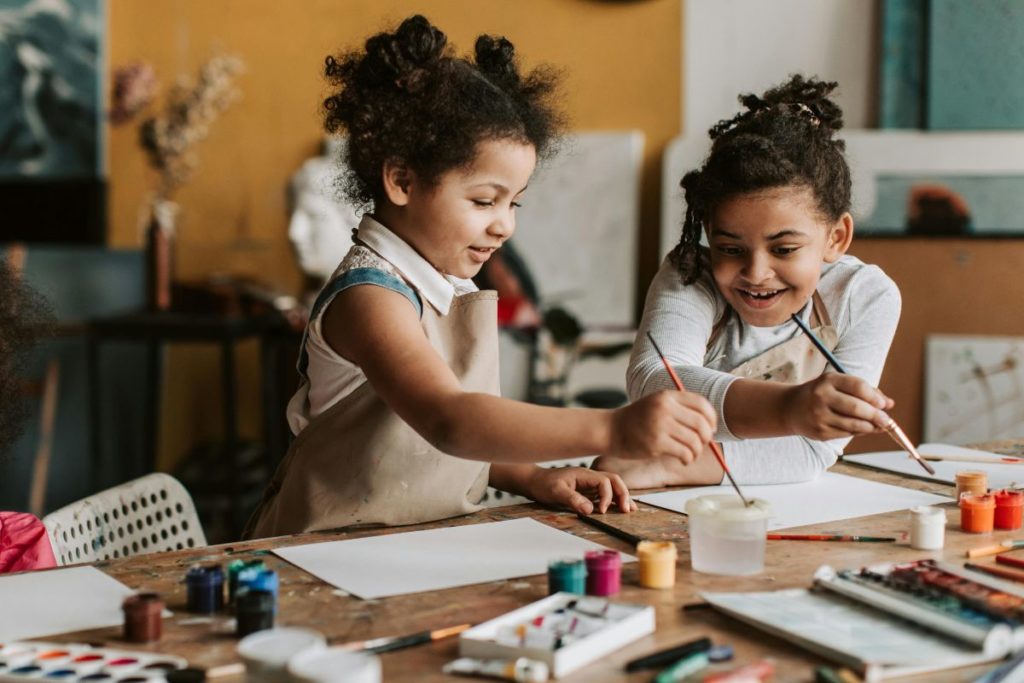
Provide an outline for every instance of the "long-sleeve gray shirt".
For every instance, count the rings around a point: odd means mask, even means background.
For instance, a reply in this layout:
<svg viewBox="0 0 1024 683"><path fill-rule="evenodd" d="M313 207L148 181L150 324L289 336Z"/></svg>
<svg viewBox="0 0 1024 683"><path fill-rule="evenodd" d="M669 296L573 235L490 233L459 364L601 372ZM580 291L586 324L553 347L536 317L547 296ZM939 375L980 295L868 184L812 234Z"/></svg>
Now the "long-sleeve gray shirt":
<svg viewBox="0 0 1024 683"><path fill-rule="evenodd" d="M703 394L711 403L719 417L716 440L721 441L728 466L739 483L752 484L790 483L812 479L835 463L849 439L819 441L799 436L741 440L730 431L723 409L728 388L737 378L728 371L801 333L792 320L775 327L753 327L733 314L711 349L707 346L713 326L728 306L706 271L693 285L684 286L676 269L666 258L649 289L640 328L627 371L627 388L632 401L659 390L675 388L655 351L647 341L647 331L651 332L688 390ZM824 264L818 290L839 337L833 353L849 373L877 386L899 319L901 303L898 287L881 269L846 254L833 264ZM802 320L809 321L812 305L809 301L801 313Z"/></svg>

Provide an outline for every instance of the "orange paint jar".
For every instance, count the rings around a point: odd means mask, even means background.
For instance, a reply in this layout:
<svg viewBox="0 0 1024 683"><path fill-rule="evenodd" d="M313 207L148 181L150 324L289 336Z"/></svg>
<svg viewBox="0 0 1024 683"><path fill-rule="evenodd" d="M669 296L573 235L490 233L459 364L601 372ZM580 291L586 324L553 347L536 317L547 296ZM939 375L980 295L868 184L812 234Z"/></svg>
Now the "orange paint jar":
<svg viewBox="0 0 1024 683"><path fill-rule="evenodd" d="M994 495L995 502L994 525L996 529L1011 530L1020 529L1024 520L1024 493L1017 491L1004 490L996 491Z"/></svg>
<svg viewBox="0 0 1024 683"><path fill-rule="evenodd" d="M955 476L956 498L959 499L963 493L969 493L977 495L982 495L986 493L988 489L987 482L987 474L983 471L973 471L968 470L957 472Z"/></svg>
<svg viewBox="0 0 1024 683"><path fill-rule="evenodd" d="M965 492L960 498L959 502L961 514L961 530L973 533L985 533L992 532L994 527L995 497L989 494L977 495Z"/></svg>

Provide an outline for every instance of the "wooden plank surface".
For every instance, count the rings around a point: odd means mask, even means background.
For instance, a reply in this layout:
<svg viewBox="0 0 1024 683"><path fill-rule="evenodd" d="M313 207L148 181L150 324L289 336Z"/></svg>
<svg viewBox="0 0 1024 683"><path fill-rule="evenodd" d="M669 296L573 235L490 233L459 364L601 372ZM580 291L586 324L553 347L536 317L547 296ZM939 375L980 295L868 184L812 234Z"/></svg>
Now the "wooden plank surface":
<svg viewBox="0 0 1024 683"><path fill-rule="evenodd" d="M540 575L432 592L365 601L351 597L269 553L273 547L528 517L626 553L632 549L624 542L579 522L573 514L546 509L532 504L486 510L475 515L418 526L339 533L323 532L134 557L98 564L101 569L133 589L162 593L174 616L165 620L163 640L143 649L178 655L203 668L237 661L230 617L203 618L185 612L184 572L193 563L259 558L279 573L281 585L277 624L309 627L324 633L332 644L365 638L403 634L467 622L479 623L546 596L546 576ZM812 681L813 667L825 662L801 649L704 608L683 610L683 606L699 602L699 591L757 591L809 586L813 570L825 563L837 568L853 568L876 562L911 560L932 557L963 563L965 550L1020 536L1021 531L976 535L959 532L959 511L949 503L945 550L930 552L910 549L906 539L910 521L905 511L806 527L801 530L893 536L903 539L893 544L787 541L769 541L764 572L750 577L720 577L691 571L686 517L642 504L638 512L628 515L609 514L604 520L649 539L675 541L679 551L676 588L662 591L639 588L635 563L624 566L621 600L655 606L657 631L562 680L569 682L636 682L650 680L651 673L624 674L623 662L658 649L705 635L734 647L737 657L725 669L770 655L777 662L777 681ZM456 638L382 655L385 682L460 680L441 675L441 665L458 656ZM952 496L952 487L883 473L840 463L832 471ZM110 628L71 634L45 640L102 643L112 647L132 647L121 640L119 629ZM972 680L989 667L976 667L919 678L936 682ZM1024 454L1024 443L1016 441L999 444L1004 451ZM226 683L244 680L239 677L218 679Z"/></svg>

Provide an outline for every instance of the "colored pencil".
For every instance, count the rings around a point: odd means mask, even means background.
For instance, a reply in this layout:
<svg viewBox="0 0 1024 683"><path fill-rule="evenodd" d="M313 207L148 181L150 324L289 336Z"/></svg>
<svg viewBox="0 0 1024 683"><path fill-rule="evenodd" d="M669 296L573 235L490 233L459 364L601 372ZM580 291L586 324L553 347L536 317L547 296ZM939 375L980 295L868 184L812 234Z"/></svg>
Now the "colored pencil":
<svg viewBox="0 0 1024 683"><path fill-rule="evenodd" d="M1012 569L988 565L981 565L970 563L965 563L964 566L967 569L980 572L1011 581L1024 583L1024 572Z"/></svg>
<svg viewBox="0 0 1024 683"><path fill-rule="evenodd" d="M346 650L363 651L373 653L384 653L434 641L457 635L470 628L472 624L463 624L446 628L420 632L403 636L393 636L346 643L338 647Z"/></svg>
<svg viewBox="0 0 1024 683"><path fill-rule="evenodd" d="M606 523L588 515L577 514L578 519L583 522L607 533L623 540L635 546L647 539Z"/></svg>
<svg viewBox="0 0 1024 683"><path fill-rule="evenodd" d="M985 556L994 555L1008 551L1024 548L1024 541L1008 541L999 544L975 548L971 549L966 552L966 558L973 559Z"/></svg>
<svg viewBox="0 0 1024 683"><path fill-rule="evenodd" d="M709 445L716 458L737 494L741 499L745 506L749 507L750 503L743 495L738 485L734 479L726 463L723 455L717 442L712 440ZM661 351L649 330L647 335L655 349L678 391L685 393L686 389L666 357Z"/></svg>
<svg viewBox="0 0 1024 683"><path fill-rule="evenodd" d="M766 535L768 540L795 540L818 541L836 541L859 542L895 542L897 539L893 537L882 537L851 535L831 534L770 534Z"/></svg>
<svg viewBox="0 0 1024 683"><path fill-rule="evenodd" d="M656 668L672 663L696 653L706 652L710 649L712 644L710 638L703 637L688 642L652 653L629 661L624 668L628 673L646 669Z"/></svg>
<svg viewBox="0 0 1024 683"><path fill-rule="evenodd" d="M997 464L1024 464L1024 459L1013 457L994 456L990 457L970 455L933 455L923 454L922 457L927 461L967 462Z"/></svg>
<svg viewBox="0 0 1024 683"><path fill-rule="evenodd" d="M931 475L936 475L935 470L926 462L900 427L890 416L889 422L885 428L886 432L905 450ZM807 335L811 342L823 355L836 371L842 374L848 374L844 368L827 347L823 344L795 312L791 317L803 333Z"/></svg>
<svg viewBox="0 0 1024 683"><path fill-rule="evenodd" d="M1007 565L1024 569L1024 560L1006 555L997 555L995 559L997 563Z"/></svg>

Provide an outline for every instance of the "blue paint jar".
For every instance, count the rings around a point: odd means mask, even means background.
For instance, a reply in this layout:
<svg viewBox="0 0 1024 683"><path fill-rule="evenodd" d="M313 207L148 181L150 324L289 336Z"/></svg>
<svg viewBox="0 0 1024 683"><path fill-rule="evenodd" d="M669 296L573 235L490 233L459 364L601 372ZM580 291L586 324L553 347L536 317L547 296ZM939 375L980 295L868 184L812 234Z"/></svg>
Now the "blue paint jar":
<svg viewBox="0 0 1024 683"><path fill-rule="evenodd" d="M217 564L192 566L186 573L187 597L187 608L189 612L208 614L222 610L224 606L224 574L221 565Z"/></svg>
<svg viewBox="0 0 1024 683"><path fill-rule="evenodd" d="M272 570L252 568L241 571L238 576L238 584L236 596L240 595L244 592L253 591L265 591L271 594L274 600L274 609L275 613L278 596L279 581L276 572Z"/></svg>
<svg viewBox="0 0 1024 683"><path fill-rule="evenodd" d="M241 638L257 631L273 628L274 623L274 609L276 601L274 595L267 591L257 590L247 590L236 595L236 615L237 635Z"/></svg>
<svg viewBox="0 0 1024 683"><path fill-rule="evenodd" d="M259 559L249 560L244 560L238 559L229 563L228 568L228 600L233 605L238 587L238 575L243 571L250 569L266 570L265 562Z"/></svg>
<svg viewBox="0 0 1024 683"><path fill-rule="evenodd" d="M587 570L584 561L580 559L563 559L549 562L548 571L549 595L558 592L567 592L581 595L585 594Z"/></svg>

